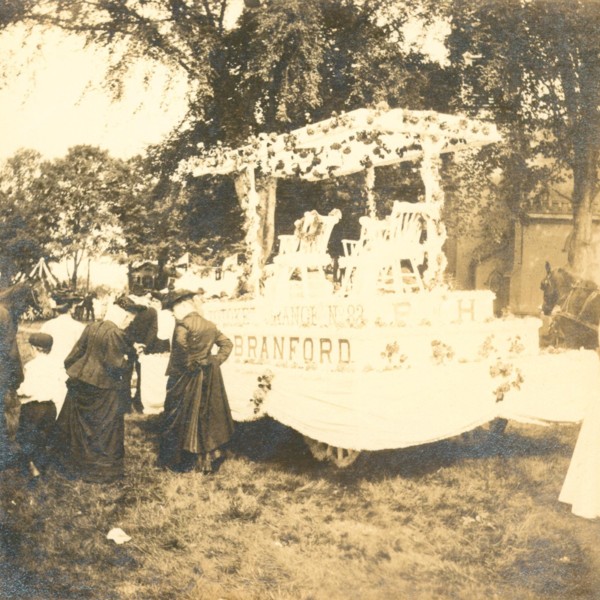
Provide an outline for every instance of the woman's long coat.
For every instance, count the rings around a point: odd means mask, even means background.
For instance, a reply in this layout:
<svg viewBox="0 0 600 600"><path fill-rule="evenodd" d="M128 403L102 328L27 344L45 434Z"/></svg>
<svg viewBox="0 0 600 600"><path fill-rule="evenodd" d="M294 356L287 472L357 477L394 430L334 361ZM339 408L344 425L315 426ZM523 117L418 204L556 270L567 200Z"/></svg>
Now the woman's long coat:
<svg viewBox="0 0 600 600"><path fill-rule="evenodd" d="M171 354L167 370L168 377L159 460L163 465L175 468L181 466L191 456L207 453L218 448L229 441L233 433L233 423L220 367L230 354L233 346L230 340L217 329L216 325L194 312L176 323L171 346ZM210 354L215 345L219 348L216 355Z"/></svg>
<svg viewBox="0 0 600 600"><path fill-rule="evenodd" d="M132 349L123 331L110 321L93 322L87 326L65 361L68 377L66 398L57 421L59 451L63 454L63 464L72 474L91 481L108 481L122 476L124 471L124 414L127 404L129 383L127 377Z"/></svg>

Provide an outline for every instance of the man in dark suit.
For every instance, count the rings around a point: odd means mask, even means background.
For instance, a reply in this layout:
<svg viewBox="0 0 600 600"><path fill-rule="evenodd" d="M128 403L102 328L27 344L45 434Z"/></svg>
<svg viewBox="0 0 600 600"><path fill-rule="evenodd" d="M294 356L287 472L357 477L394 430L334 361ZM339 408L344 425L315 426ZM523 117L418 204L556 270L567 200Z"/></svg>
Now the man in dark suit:
<svg viewBox="0 0 600 600"><path fill-rule="evenodd" d="M167 369L168 381L163 417L163 428L158 459L162 465L179 470L189 470L198 464L205 473L212 472L215 451L228 442L233 434L233 422L221 373L220 366L229 356L233 347L231 341L217 329L215 324L205 319L198 313L194 300L194 293L188 290L173 290L166 298L165 307L172 310L176 319L176 323L171 345L171 354ZM218 347L218 354L211 354L214 346Z"/></svg>
<svg viewBox="0 0 600 600"><path fill-rule="evenodd" d="M159 351L160 341L157 336L158 332L158 315L156 309L151 306L146 302L146 298L137 290L134 290L132 294L128 297L139 306L139 310L132 321L125 330L127 336L132 346L135 350L131 356L131 367L132 371L129 375L130 381L134 370L136 374L136 390L133 396L130 395L130 403L129 412L132 409L142 414L144 409L141 394L141 386L142 370L138 355L141 351L145 354L150 354Z"/></svg>

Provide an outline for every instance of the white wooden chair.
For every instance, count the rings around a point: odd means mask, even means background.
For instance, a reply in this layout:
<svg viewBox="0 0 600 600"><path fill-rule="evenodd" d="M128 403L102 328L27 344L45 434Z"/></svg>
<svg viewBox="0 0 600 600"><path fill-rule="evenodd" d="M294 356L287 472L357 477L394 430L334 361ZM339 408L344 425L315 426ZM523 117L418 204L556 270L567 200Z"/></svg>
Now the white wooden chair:
<svg viewBox="0 0 600 600"><path fill-rule="evenodd" d="M424 263L426 248L422 235L432 220L433 208L423 203L414 203L395 201L390 215L383 220L361 217L361 234L359 240L342 240L345 255L339 259L340 267L345 269L342 289L344 294L354 293L372 293L378 291L406 292L424 290L424 284L418 267Z"/></svg>
<svg viewBox="0 0 600 600"><path fill-rule="evenodd" d="M434 207L421 202L415 203L395 201L388 221L386 245L386 253L388 282L391 286L392 291L418 291L424 289L423 280L419 268L425 261L426 246L424 233L432 221ZM410 266L410 272L406 268Z"/></svg>
<svg viewBox="0 0 600 600"><path fill-rule="evenodd" d="M351 289L358 290L359 288L365 291L374 291L378 278L387 236L387 221L375 219L368 216L364 216L359 219L361 227L359 240L342 239L342 245L344 253L338 260L339 268L343 270L342 294L347 295Z"/></svg>
<svg viewBox="0 0 600 600"><path fill-rule="evenodd" d="M279 292L283 292L286 284L289 288L289 283L294 273L298 273L301 279L304 297L309 297L309 272L317 272L319 278L325 275L325 270L331 263L331 258L327 251L329 240L334 227L340 221L341 213L333 210L331 215L324 216L314 211L305 212L303 218L295 222L296 230L293 235L279 235L279 253L273 260L275 284Z"/></svg>

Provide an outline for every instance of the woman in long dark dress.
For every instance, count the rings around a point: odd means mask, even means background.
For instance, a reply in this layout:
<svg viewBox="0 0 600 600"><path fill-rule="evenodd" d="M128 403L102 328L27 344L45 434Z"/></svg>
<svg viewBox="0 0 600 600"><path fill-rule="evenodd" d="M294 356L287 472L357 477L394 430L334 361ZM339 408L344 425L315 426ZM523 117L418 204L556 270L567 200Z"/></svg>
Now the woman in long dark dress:
<svg viewBox="0 0 600 600"><path fill-rule="evenodd" d="M229 441L233 433L233 422L221 373L220 366L228 357L233 347L231 341L216 328L215 324L205 319L197 312L193 299L194 293L188 290L175 290L168 295L165 306L173 311L176 321L171 347L171 354L167 370L167 391L163 415L163 424L158 463L175 470L189 470L198 464L204 473L212 472L212 462L216 451ZM212 348L218 346L218 353L213 355Z"/></svg>
<svg viewBox="0 0 600 600"><path fill-rule="evenodd" d="M66 398L57 421L57 447L60 461L69 474L89 481L104 482L120 478L124 473L124 414L127 408L130 365L133 350L124 331L139 308L128 297L121 297L109 308L103 321L91 323L86 328L65 361L68 377Z"/></svg>

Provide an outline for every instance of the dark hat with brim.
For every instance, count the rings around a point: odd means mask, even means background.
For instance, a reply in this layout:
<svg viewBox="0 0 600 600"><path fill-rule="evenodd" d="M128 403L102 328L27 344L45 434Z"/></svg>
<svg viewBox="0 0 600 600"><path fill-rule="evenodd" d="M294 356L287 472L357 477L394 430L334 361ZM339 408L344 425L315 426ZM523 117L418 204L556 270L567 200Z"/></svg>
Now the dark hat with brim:
<svg viewBox="0 0 600 600"><path fill-rule="evenodd" d="M39 332L29 335L29 342L31 345L43 350L50 351L53 345L53 338L51 335Z"/></svg>
<svg viewBox="0 0 600 600"><path fill-rule="evenodd" d="M163 308L170 309L178 303L183 301L194 297L196 293L190 290L184 289L176 289L169 292L163 302Z"/></svg>
<svg viewBox="0 0 600 600"><path fill-rule="evenodd" d="M118 306L124 310L133 313L137 313L143 311L146 307L142 305L135 302L127 296L123 295L115 300L114 304Z"/></svg>

